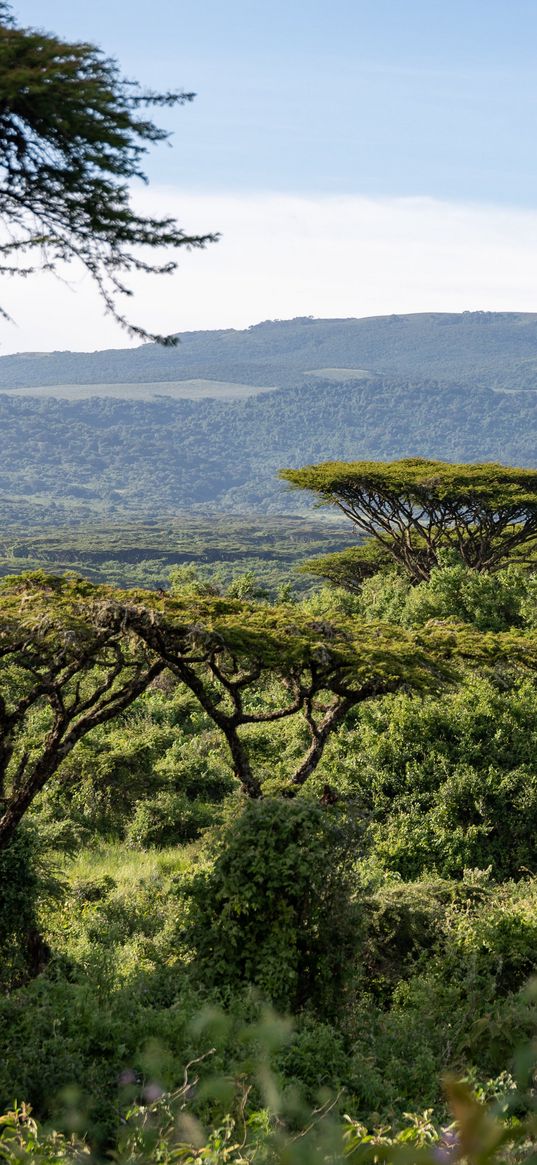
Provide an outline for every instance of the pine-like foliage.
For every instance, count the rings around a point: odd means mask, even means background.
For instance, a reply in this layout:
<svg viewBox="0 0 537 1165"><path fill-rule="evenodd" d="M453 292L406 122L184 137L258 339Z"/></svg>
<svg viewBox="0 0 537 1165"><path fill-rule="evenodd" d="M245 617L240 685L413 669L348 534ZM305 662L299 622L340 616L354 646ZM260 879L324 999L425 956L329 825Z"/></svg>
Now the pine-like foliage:
<svg viewBox="0 0 537 1165"><path fill-rule="evenodd" d="M124 282L125 275L137 271L160 274L175 271L176 260L154 259L155 249L173 252L182 247L202 247L216 235L187 235L172 217L143 217L132 208L129 183L134 177L146 181L141 162L148 147L170 136L143 114L147 107L180 105L193 99L193 93L147 91L122 76L116 62L89 43L70 43L45 32L18 27L6 4L0 4L0 219L3 225L0 241L1 273L30 275L38 269L55 270L61 265L77 259L96 283L108 312L133 336L174 344L174 338L154 335L130 322L119 308L120 297L133 294Z"/></svg>

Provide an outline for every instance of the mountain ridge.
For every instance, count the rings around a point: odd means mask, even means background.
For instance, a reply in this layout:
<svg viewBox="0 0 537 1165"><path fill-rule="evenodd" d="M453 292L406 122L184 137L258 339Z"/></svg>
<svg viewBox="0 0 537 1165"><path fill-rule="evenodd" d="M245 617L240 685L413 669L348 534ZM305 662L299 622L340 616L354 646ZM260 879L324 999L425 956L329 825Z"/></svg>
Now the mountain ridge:
<svg viewBox="0 0 537 1165"><path fill-rule="evenodd" d="M418 313L354 318L316 319L309 317L264 321L243 329L200 330L183 333L175 350L148 343L139 347L86 352L61 351L0 356L0 389L51 386L63 384L161 383L191 379L214 379L263 387L292 387L312 369L332 368L366 370L380 376L399 374L450 382L480 383L484 387L537 388L537 313L468 311L461 313Z"/></svg>

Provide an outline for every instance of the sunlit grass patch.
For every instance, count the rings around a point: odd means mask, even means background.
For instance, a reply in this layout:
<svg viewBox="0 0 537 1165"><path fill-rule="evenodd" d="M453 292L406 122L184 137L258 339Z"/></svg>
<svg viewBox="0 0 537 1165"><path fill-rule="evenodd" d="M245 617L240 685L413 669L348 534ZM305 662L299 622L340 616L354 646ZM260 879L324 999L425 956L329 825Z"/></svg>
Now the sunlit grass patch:
<svg viewBox="0 0 537 1165"><path fill-rule="evenodd" d="M119 889L123 890L154 877L184 873L189 869L196 851L196 846L192 844L179 847L171 847L160 850L143 851L130 849L122 841L93 848L83 849L73 858L58 854L58 864L70 884L88 880L99 880L105 877L111 877Z"/></svg>

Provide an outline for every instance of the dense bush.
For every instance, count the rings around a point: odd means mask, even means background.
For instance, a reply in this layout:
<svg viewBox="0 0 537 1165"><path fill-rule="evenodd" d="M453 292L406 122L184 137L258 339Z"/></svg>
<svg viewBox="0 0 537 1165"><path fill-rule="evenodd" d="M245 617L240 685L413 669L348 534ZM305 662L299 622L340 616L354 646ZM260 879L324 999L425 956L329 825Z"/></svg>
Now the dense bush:
<svg viewBox="0 0 537 1165"><path fill-rule="evenodd" d="M143 848L152 846L163 847L188 842L197 838L203 829L215 821L214 806L195 800L191 800L183 793L170 790L162 790L154 798L138 801L135 814L126 831L126 839L129 844Z"/></svg>
<svg viewBox="0 0 537 1165"><path fill-rule="evenodd" d="M34 830L28 827L22 827L8 848L0 852L0 990L7 990L38 973L47 962L50 952L41 934L38 914L39 904L59 891L59 884L43 859L42 847Z"/></svg>
<svg viewBox="0 0 537 1165"><path fill-rule="evenodd" d="M432 570L430 580L416 587L408 577L394 570L377 574L363 582L359 598L355 600L355 608L362 618L385 620L408 627L423 626L429 619L454 619L469 623L483 631L499 631L525 625L534 626L537 609L537 576L514 564L494 574L478 573L456 561L456 556L445 553L444 566Z"/></svg>
<svg viewBox="0 0 537 1165"><path fill-rule="evenodd" d="M230 1078L244 1082L246 1128L299 1128L305 1106L336 1102L333 1116L347 1110L371 1130L387 1121L396 1132L408 1111L434 1110L436 1126L449 1119L439 1080L446 1069L469 1075L480 1089L513 1070L513 1049L535 1032L536 1008L525 982L536 972L537 697L534 679L503 668L485 675L475 670L440 696L386 695L352 714L328 746L317 774L294 801L277 795L284 769L306 744L292 718L284 723L276 751L274 726L266 721L247 728L252 764L262 776L265 799L246 804L236 791L225 750L205 715L167 673L112 727L98 730L71 754L64 773L34 807L31 826L59 851L78 839L79 853L59 855L69 889L58 901L46 900L36 834L25 831L1 859L4 972L0 1002L0 1107L24 1096L39 1114L64 1128L71 1084L78 1085L77 1112L96 1144L111 1148L127 1078L135 1105L153 1085L172 1092L181 1086L185 1062L217 1047L211 1063L220 1084L209 1085L204 1066L191 1100L191 1119L208 1121L210 1131L203 1145L208 1160L242 1160L233 1129L242 1128L240 1109L229 1108ZM457 617L480 627L534 624L533 578L514 571L480 582L451 565L422 588L380 578L369 583L369 610L413 623ZM296 1014L287 1035L262 1058L263 1000ZM326 610L360 614L362 598L325 591L308 599L301 610L315 619ZM267 1074L270 1058L280 1108L268 1117L258 1063ZM32 964L25 938L35 928L48 946ZM255 691L256 704L274 707L276 677ZM261 1137L258 1161L270 1161L268 1142ZM38 715L30 727L35 738L43 728ZM135 1137L127 1152L143 1152ZM430 1118L415 1118L422 1131Z"/></svg>
<svg viewBox="0 0 537 1165"><path fill-rule="evenodd" d="M125 838L140 846L178 844L196 837L202 828L218 817L210 807L220 804L233 788L233 781L221 745L204 714L170 677L169 691L163 678L163 690L156 688L145 693L127 713L112 724L99 728L81 742L63 765L39 806L39 828L62 847L67 838L79 840Z"/></svg>
<svg viewBox="0 0 537 1165"><path fill-rule="evenodd" d="M196 965L205 982L236 987L247 982L255 985L280 1008L296 1008L313 1002L329 1015L340 1005L342 988L357 945L359 912L349 904L349 887L342 860L350 840L336 813L306 800L267 799L247 805L238 820L232 820L219 838L214 861L191 881L192 917L190 939L196 954Z"/></svg>
<svg viewBox="0 0 537 1165"><path fill-rule="evenodd" d="M365 826L364 851L375 854L383 867L398 873L406 880L420 877L425 871L433 871L444 877L461 877L466 867L490 868L495 879L518 878L536 870L537 792L537 693L533 682L500 678L499 684L473 673L456 689L439 697L419 698L403 693L364 707L360 714L349 718L347 726L331 744L324 766L315 779L318 790L327 778L345 797L355 800Z"/></svg>

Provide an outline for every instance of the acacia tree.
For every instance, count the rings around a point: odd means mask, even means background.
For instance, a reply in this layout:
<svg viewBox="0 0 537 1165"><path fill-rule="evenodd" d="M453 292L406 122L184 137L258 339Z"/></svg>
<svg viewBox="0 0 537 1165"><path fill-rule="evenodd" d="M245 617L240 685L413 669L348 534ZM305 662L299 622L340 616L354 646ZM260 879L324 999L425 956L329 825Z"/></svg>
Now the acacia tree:
<svg viewBox="0 0 537 1165"><path fill-rule="evenodd" d="M245 793L255 800L263 795L263 779L253 770L247 730L253 725L276 723L296 716L307 732L308 744L284 782L282 792L292 797L318 766L328 740L355 705L400 689L427 690L454 677L453 660L457 651L475 651L477 641L469 635L463 648L452 634L431 630L417 636L392 626L344 620L311 620L289 606L267 607L236 601L201 597L196 601L147 598L143 609L129 612L129 624L190 691L227 741L235 775ZM190 637L191 651L185 652L185 640ZM185 629L185 616L191 628Z"/></svg>
<svg viewBox="0 0 537 1165"><path fill-rule="evenodd" d="M0 245L0 273L11 275L28 275L39 269L54 271L64 262L79 261L94 279L109 314L133 336L174 344L174 338L151 334L128 320L119 308L120 297L132 294L123 278L134 271L162 274L174 272L177 260L157 261L151 257L157 248L176 253L178 248L202 247L217 238L216 234L188 235L173 218L137 215L131 204L129 181L134 178L146 180L141 163L148 146L166 140L169 134L144 115L148 106L172 106L191 101L195 94L183 92L154 93L123 77L116 63L91 44L66 42L53 35L15 25L8 5L0 2L0 219L3 229Z"/></svg>
<svg viewBox="0 0 537 1165"><path fill-rule="evenodd" d="M333 555L323 571L323 558L315 561L314 572L348 584L352 578L356 588L362 578L391 563L403 568L416 583L427 580L433 568L439 565L442 553L453 551L467 567L480 571L494 572L504 566L507 560L524 561L527 554L534 550L537 533L537 471L505 467L498 464L454 464L417 458L389 462L330 462L282 471L280 475L294 487L312 491L323 504L335 504L370 541L355 551L346 551L343 556Z"/></svg>
<svg viewBox="0 0 537 1165"><path fill-rule="evenodd" d="M299 717L308 737L308 745L283 784L282 792L295 794L319 764L327 741L354 705L400 688L425 691L453 677L455 653L475 652L476 637L467 631L464 644L449 632L434 630L417 636L389 626L309 619L286 606L272 608L237 600L194 596L173 598L149 592L123 592L77 580L34 574L6 580L0 588L0 849L7 845L28 808L79 741L95 728L121 714L166 667L189 689L227 742L236 778L247 796L257 800L263 793L262 776L253 769L249 727Z"/></svg>
<svg viewBox="0 0 537 1165"><path fill-rule="evenodd" d="M136 636L126 630L124 608L110 595L77 583L37 575L9 581L0 590L0 850L9 844L13 833L34 800L78 742L93 729L122 713L163 670L164 664Z"/></svg>
<svg viewBox="0 0 537 1165"><path fill-rule="evenodd" d="M466 660L488 662L511 660L535 667L537 642L532 636L481 634L470 628L428 625L419 632L341 618L315 620L285 604L273 607L212 596L171 597L143 591L124 591L71 578L56 578L37 573L6 580L0 587L0 850L7 845L27 810L73 749L92 729L121 715L166 668L191 692L226 741L236 778L246 796L255 800L263 796L263 774L255 770L255 754L249 734L252 725L277 724L295 716L306 732L307 746L280 783L279 791L289 797L297 793L318 766L327 742L354 706L401 689L424 693L456 680Z"/></svg>

